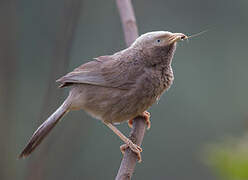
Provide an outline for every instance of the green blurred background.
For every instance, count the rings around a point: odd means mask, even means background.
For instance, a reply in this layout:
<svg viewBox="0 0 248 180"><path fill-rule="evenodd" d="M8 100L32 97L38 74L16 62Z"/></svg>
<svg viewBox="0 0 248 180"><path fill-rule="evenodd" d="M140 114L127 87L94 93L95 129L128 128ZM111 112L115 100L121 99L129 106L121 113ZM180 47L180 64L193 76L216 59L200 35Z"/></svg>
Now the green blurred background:
<svg viewBox="0 0 248 180"><path fill-rule="evenodd" d="M118 170L122 156L118 148L123 142L99 121L92 118L82 111L69 113L35 152L28 158L24 160L17 160L17 156L31 136L33 132L63 101L67 94L68 90L58 89L55 80L79 65L101 55L111 54L125 48L124 39L118 12L114 0L103 1L95 0L0 0L0 7L0 118L0 180L11 180L92 179L114 179ZM146 134L142 146L143 150L142 154L143 162L136 167L133 179L204 180L217 180L222 179L241 180L248 179L247 174L243 176L233 176L229 171L235 168L244 172L248 172L247 147L242 140L248 126L248 85L247 81L248 73L247 44L248 20L248 0L242 0L145 0L135 0L133 4L140 34L156 30L166 30L174 32L181 32L189 35L203 30L210 29L207 33L179 44L173 62L175 78L174 84L161 100L150 109L151 115L152 127ZM236 165L234 158L241 154L236 149L240 147L244 148L243 157L236 157L247 162L242 163L242 167ZM118 126L127 135L130 131L126 123ZM229 143L231 137L235 137L235 143Z"/></svg>

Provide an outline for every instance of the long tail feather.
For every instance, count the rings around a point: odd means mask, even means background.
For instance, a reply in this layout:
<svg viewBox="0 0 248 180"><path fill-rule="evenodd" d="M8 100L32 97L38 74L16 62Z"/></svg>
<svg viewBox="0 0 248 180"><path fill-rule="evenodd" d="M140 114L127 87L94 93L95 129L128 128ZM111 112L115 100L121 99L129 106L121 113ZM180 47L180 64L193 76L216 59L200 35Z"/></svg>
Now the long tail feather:
<svg viewBox="0 0 248 180"><path fill-rule="evenodd" d="M19 158L24 158L31 154L42 141L55 126L59 121L66 113L68 111L69 105L66 100L48 119L39 126L39 127L34 133L26 146L19 156Z"/></svg>

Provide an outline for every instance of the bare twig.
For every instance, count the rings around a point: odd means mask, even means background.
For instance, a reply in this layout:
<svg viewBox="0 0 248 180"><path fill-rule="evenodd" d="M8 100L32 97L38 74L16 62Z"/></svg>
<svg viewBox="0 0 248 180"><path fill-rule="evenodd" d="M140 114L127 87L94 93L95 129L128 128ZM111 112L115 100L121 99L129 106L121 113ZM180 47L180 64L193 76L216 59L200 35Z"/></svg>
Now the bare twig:
<svg viewBox="0 0 248 180"><path fill-rule="evenodd" d="M116 0L117 5L120 15L121 20L124 33L125 37L125 39L127 46L130 46L135 40L138 36L138 29L136 23L136 21L132 5L130 0Z"/></svg>
<svg viewBox="0 0 248 180"><path fill-rule="evenodd" d="M130 0L116 0L117 6L119 11L125 37L125 39L127 46L130 46L133 41L138 37L138 30L134 13L131 2ZM137 156L129 149L127 149L123 157L117 176L116 175L116 180L127 180L131 179L137 160ZM145 119L141 117L136 117L133 122L133 128L130 134L130 139L135 143L140 146L143 140L146 128Z"/></svg>
<svg viewBox="0 0 248 180"><path fill-rule="evenodd" d="M134 171L135 166L137 161L137 156L129 149L127 149L124 155L119 169L116 178L116 180L130 180ZM133 128L130 134L130 139L135 143L140 146L143 140L146 128L145 121L142 117L136 117L133 122Z"/></svg>

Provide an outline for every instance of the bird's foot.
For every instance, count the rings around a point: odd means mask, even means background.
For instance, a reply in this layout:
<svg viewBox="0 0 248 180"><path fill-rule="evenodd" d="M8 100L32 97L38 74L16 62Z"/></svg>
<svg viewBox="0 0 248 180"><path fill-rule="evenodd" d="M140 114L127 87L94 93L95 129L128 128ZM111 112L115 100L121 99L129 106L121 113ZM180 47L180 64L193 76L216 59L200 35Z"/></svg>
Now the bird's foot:
<svg viewBox="0 0 248 180"><path fill-rule="evenodd" d="M150 115L151 114L147 111L144 111L140 116L145 118L145 122L147 126L147 130L149 130L151 126ZM133 119L132 119L128 121L128 126L131 128L133 128Z"/></svg>
<svg viewBox="0 0 248 180"><path fill-rule="evenodd" d="M142 160L141 157L142 148L139 146L135 144L130 140L126 143L128 144L124 144L120 146L120 151L121 149L122 154L124 154L126 149L130 148L137 156L139 164Z"/></svg>

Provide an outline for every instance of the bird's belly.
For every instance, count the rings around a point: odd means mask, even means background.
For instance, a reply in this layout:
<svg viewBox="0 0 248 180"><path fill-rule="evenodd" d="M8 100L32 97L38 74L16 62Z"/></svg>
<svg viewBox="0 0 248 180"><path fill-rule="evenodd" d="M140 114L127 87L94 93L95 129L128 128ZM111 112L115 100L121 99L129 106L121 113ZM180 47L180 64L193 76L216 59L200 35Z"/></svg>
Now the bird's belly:
<svg viewBox="0 0 248 180"><path fill-rule="evenodd" d="M156 98L152 98L140 92L137 93L133 90L122 90L114 88L107 88L98 86L84 85L76 85L72 90L71 94L75 94L72 101L71 109L82 109L94 117L101 120L108 122L121 122L126 121L135 117L145 111L151 104L155 102Z"/></svg>

